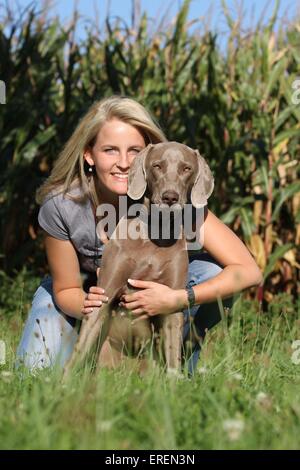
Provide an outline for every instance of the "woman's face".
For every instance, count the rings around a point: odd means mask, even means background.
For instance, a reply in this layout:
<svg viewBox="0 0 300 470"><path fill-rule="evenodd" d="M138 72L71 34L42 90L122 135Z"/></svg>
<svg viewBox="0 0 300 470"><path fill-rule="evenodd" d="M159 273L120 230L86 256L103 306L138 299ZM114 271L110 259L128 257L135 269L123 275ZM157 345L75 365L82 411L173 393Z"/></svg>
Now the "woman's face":
<svg viewBox="0 0 300 470"><path fill-rule="evenodd" d="M97 188L100 196L103 202L116 201L116 195L124 195L127 193L128 179L128 172L131 164L136 155L145 147L145 142L143 136L136 128L129 124L114 118L103 125L97 136L96 141L93 147L85 151L85 158L90 165L94 165L98 180Z"/></svg>

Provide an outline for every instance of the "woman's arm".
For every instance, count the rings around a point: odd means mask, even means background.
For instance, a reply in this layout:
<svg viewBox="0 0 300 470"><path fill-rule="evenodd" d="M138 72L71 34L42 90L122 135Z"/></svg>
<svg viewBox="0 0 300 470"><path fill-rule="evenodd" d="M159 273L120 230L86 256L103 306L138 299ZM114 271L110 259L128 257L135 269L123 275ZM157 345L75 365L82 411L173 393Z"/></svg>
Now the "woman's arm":
<svg viewBox="0 0 300 470"><path fill-rule="evenodd" d="M244 244L235 234L232 230L228 227L210 211L208 210L206 218L204 222L203 241L203 247L225 268L217 276L194 287L194 290L197 304L207 303L215 300L219 297L224 298L249 287L259 285L262 281L262 274L254 259Z"/></svg>
<svg viewBox="0 0 300 470"><path fill-rule="evenodd" d="M57 305L64 313L75 318L82 319L84 314L91 312L92 308L101 306L101 301L105 301L107 297L103 296L104 291L99 287L91 287L88 296L82 288L82 284L78 259L75 249L70 241L66 240L59 240L46 233L45 240L45 244L48 262L53 282L53 294Z"/></svg>

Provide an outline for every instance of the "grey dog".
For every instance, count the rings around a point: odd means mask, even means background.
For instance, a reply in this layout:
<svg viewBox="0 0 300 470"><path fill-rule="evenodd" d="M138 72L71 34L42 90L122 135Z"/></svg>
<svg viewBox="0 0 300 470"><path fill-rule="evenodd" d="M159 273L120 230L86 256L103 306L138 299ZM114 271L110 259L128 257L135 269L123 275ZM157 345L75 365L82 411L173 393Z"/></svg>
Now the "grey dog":
<svg viewBox="0 0 300 470"><path fill-rule="evenodd" d="M127 355L145 357L145 352L151 350L154 358L163 357L167 368L178 370L181 366L183 314L179 312L168 315L156 315L132 323L132 316L129 311L119 306L121 295L139 290L128 286L128 278L159 282L173 289L185 289L188 269L188 256L185 236L175 236L172 232L167 240L163 236L153 237L153 216L150 215L152 207L167 211L181 214L185 204L191 203L195 208L204 208L213 190L214 182L212 174L206 162L199 152L177 142L167 142L154 145L150 144L136 156L130 168L127 194L132 201L140 201L142 209L138 215L122 217L104 250L98 282L99 286L103 287L108 298L108 302L84 316L78 340L71 357L64 369L65 376L75 364L81 363L93 346L97 345L97 367L108 366L114 367ZM140 238L129 236L133 233L140 233ZM158 222L158 232L162 229Z"/></svg>

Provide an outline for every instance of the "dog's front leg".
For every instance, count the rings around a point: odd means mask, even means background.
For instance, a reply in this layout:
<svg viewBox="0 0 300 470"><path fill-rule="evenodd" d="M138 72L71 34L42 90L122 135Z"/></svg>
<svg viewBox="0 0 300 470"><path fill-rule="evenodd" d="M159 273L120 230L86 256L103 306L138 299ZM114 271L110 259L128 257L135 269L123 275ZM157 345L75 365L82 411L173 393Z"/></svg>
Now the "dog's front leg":
<svg viewBox="0 0 300 470"><path fill-rule="evenodd" d="M179 372L181 368L181 360L182 340L183 318L183 312L179 312L168 315L164 320L163 329L164 343L164 351L167 368L169 370L171 369Z"/></svg>
<svg viewBox="0 0 300 470"><path fill-rule="evenodd" d="M108 331L110 319L109 312L109 305L104 305L99 308L94 308L92 312L88 314L83 318L79 336L70 359L64 367L63 376L65 378L73 367L84 359L98 340L98 346L103 343Z"/></svg>
<svg viewBox="0 0 300 470"><path fill-rule="evenodd" d="M182 339L184 316L182 312L177 312L167 316L164 320L163 327L163 333L164 341L163 341L166 364L168 369L172 369L179 372L181 370L182 358ZM186 284L186 280L188 271L188 258L184 236L175 244L176 250L172 259L174 269L177 265L181 269L175 269L168 273L171 277L171 279L165 279L166 284L170 286L173 289L183 289Z"/></svg>
<svg viewBox="0 0 300 470"><path fill-rule="evenodd" d="M73 366L80 363L85 358L92 347L97 343L97 353L100 354L101 349L109 331L112 304L118 296L119 292L127 282L128 278L136 264L135 259L126 259L126 265L123 260L124 254L119 251L111 249L104 251L102 267L100 272L101 279L98 280L98 285L102 283L102 287L109 299L108 303L99 308L95 308L92 312L84 317L78 339L71 357L64 369L64 377L66 377ZM112 266L112 260L118 260L119 262Z"/></svg>

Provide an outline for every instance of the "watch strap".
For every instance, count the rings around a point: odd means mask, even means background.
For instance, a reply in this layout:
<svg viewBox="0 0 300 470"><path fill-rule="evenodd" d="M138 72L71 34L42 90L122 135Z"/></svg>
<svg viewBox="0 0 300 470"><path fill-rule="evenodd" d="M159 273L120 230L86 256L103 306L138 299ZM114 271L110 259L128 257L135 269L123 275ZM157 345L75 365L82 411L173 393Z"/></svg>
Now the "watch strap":
<svg viewBox="0 0 300 470"><path fill-rule="evenodd" d="M188 308L192 308L194 306L195 302L195 296L194 289L191 287L189 287L185 289L187 293L188 297Z"/></svg>

